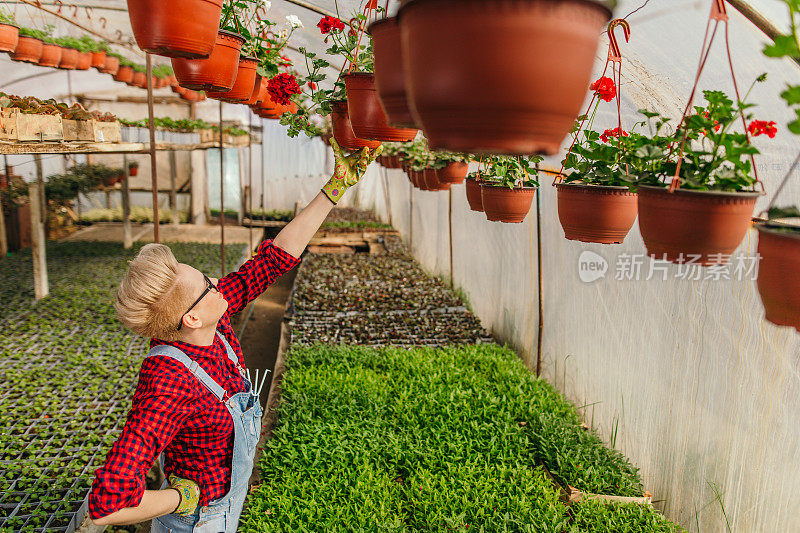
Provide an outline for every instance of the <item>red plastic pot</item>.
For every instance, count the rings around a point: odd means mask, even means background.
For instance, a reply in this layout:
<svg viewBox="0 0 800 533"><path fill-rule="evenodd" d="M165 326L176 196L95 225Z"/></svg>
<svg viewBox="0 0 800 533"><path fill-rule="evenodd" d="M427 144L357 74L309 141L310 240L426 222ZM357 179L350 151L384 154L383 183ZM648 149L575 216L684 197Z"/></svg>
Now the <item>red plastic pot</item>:
<svg viewBox="0 0 800 533"><path fill-rule="evenodd" d="M438 169L428 168L424 172L424 177L428 186L430 190L440 191L443 190L447 190L450 188L451 184L447 182L441 182L438 177Z"/></svg>
<svg viewBox="0 0 800 533"><path fill-rule="evenodd" d="M42 48L42 52L38 62L39 66L50 67L58 67L60 63L62 55L62 49L59 45L48 43L43 43Z"/></svg>
<svg viewBox="0 0 800 533"><path fill-rule="evenodd" d="M731 192L699 191L679 189L672 193L665 187L639 186L639 226L648 254L657 259L665 259L674 263L692 262L704 265L724 264L740 244L750 226L755 203L760 194L755 192Z"/></svg>
<svg viewBox="0 0 800 533"><path fill-rule="evenodd" d="M187 101L192 102L198 102L203 101L207 98L204 93L191 90L187 89L184 89L185 92L181 93L181 98Z"/></svg>
<svg viewBox="0 0 800 533"><path fill-rule="evenodd" d="M483 181L480 186L483 209L489 221L496 221L508 223L522 223L530 209L536 188L528 187L510 188L506 186L491 185Z"/></svg>
<svg viewBox="0 0 800 533"><path fill-rule="evenodd" d="M89 70L92 65L92 52L79 52L78 57L77 65L76 66L76 70Z"/></svg>
<svg viewBox="0 0 800 533"><path fill-rule="evenodd" d="M141 88L147 88L147 78L146 73L142 72L137 72L135 70L132 78L131 85Z"/></svg>
<svg viewBox="0 0 800 533"><path fill-rule="evenodd" d="M258 74L256 74L253 87L250 98L247 101L243 102L246 105L251 106L256 104L258 100L260 93L261 86L262 76Z"/></svg>
<svg viewBox="0 0 800 533"><path fill-rule="evenodd" d="M129 167L129 176L134 177L138 175L138 166L133 166Z"/></svg>
<svg viewBox="0 0 800 533"><path fill-rule="evenodd" d="M765 311L765 317L769 322L781 326L790 326L800 331L800 288L798 284L798 272L800 272L800 232L796 228L790 229L774 223L764 224L755 225L759 233L758 247L759 261L757 286Z"/></svg>
<svg viewBox="0 0 800 533"><path fill-rule="evenodd" d="M62 47L61 59L58 68L68 70L72 70L76 69L78 61L79 52L77 49L66 47Z"/></svg>
<svg viewBox="0 0 800 533"><path fill-rule="evenodd" d="M11 53L15 51L19 41L19 30L17 26L9 24L0 24L0 51Z"/></svg>
<svg viewBox="0 0 800 533"><path fill-rule="evenodd" d="M119 58L111 56L106 56L103 68L98 70L101 72L116 76L116 75L120 68Z"/></svg>
<svg viewBox="0 0 800 533"><path fill-rule="evenodd" d="M331 101L332 111L331 115L333 136L341 148L352 151L361 149L365 147L372 149L376 148L381 145L381 141L369 140L356 137L351 124L348 111L348 101Z"/></svg>
<svg viewBox="0 0 800 533"><path fill-rule="evenodd" d="M401 166L400 158L397 154L393 156L386 156L386 168L397 169L403 168Z"/></svg>
<svg viewBox="0 0 800 533"><path fill-rule="evenodd" d="M468 172L468 164L464 162L451 162L444 167L437 170L437 176L440 182L452 184L458 184L463 182Z"/></svg>
<svg viewBox="0 0 800 533"><path fill-rule="evenodd" d="M480 212L484 211L481 191L480 182L474 179L466 179L465 181L466 197L471 210Z"/></svg>
<svg viewBox="0 0 800 533"><path fill-rule="evenodd" d="M625 187L598 186L575 183L557 183L558 215L567 240L606 244L621 244L630 231L637 217L637 195Z"/></svg>
<svg viewBox="0 0 800 533"><path fill-rule="evenodd" d="M132 67L123 65L119 67L117 73L112 77L116 81L126 83L132 83L134 75L134 71Z"/></svg>
<svg viewBox="0 0 800 533"><path fill-rule="evenodd" d="M555 154L580 112L589 86L599 38L611 16L611 10L597 2L588 0L518 0L511 2L476 0L409 0L403 3L398 13L401 28L406 84L410 108L417 123L421 125L432 149L447 149L463 153Z"/></svg>
<svg viewBox="0 0 800 533"><path fill-rule="evenodd" d="M171 62L176 76L181 86L197 91L201 90L221 92L230 91L235 82L238 71L241 47L245 40L243 36L229 31L220 30L217 35L216 43L211 53L207 59L196 59L172 58Z"/></svg>
<svg viewBox="0 0 800 533"><path fill-rule="evenodd" d="M229 91L215 92L210 90L207 94L208 97L232 103L239 103L248 101L253 93L254 84L257 73L256 69L259 63L258 58L249 57L245 57L240 59L234 84Z"/></svg>
<svg viewBox="0 0 800 533"><path fill-rule="evenodd" d="M175 58L202 59L209 57L215 47L222 5L222 0L127 0L131 25L138 46L143 50L159 55Z"/></svg>
<svg viewBox="0 0 800 533"><path fill-rule="evenodd" d="M10 56L12 60L33 63L38 63L42 53L43 43L41 40L31 37L23 36L19 36L17 46L14 52Z"/></svg>
<svg viewBox="0 0 800 533"><path fill-rule="evenodd" d="M382 141L403 142L413 140L417 133L418 129L396 128L389 126L386 115L382 108L375 89L374 75L370 73L352 73L343 76L347 93L348 108L350 119L354 133L358 138Z"/></svg>
<svg viewBox="0 0 800 533"><path fill-rule="evenodd" d="M91 67L97 68L100 72L104 72L106 60L106 51L104 50L95 52L91 52Z"/></svg>
<svg viewBox="0 0 800 533"><path fill-rule="evenodd" d="M389 124L397 127L414 128L418 127L411 113L407 100L405 74L403 65L400 26L396 17L380 19L369 26L368 31L371 36L374 53L375 87L382 107L388 119Z"/></svg>

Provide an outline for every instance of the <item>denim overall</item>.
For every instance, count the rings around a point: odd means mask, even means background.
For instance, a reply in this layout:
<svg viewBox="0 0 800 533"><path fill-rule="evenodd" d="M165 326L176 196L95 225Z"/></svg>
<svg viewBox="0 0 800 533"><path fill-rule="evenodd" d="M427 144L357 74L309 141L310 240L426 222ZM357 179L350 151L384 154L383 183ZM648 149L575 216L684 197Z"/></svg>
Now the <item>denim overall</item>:
<svg viewBox="0 0 800 533"><path fill-rule="evenodd" d="M234 426L234 435L231 480L230 489L227 494L211 502L206 506L198 507L192 516L184 517L172 513L152 519L151 533L182 533L187 532L210 533L235 533L249 485L249 479L252 472L254 456L261 431L262 408L251 383L238 363L238 358L225 337L217 331L226 348L229 359L235 363L247 384L246 391L235 394L225 401L226 391L220 386L194 361L177 348L164 345L155 346L146 356L165 355L181 362L226 406L232 418ZM164 479L161 489L168 487L168 480ZM163 471L163 453L160 458Z"/></svg>

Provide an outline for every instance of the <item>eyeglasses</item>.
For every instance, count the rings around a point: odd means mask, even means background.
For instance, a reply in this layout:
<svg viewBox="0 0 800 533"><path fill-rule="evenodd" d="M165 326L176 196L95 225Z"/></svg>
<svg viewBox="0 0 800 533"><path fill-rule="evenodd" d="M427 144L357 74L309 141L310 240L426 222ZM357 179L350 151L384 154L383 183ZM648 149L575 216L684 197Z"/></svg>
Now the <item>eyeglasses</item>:
<svg viewBox="0 0 800 533"><path fill-rule="evenodd" d="M182 326L182 320L183 316L191 311L204 297L210 290L214 290L219 292L218 287L212 283L210 279L203 273L203 277L206 284L206 288L193 304L189 307L185 313L181 316L181 320L176 330L180 330Z"/></svg>

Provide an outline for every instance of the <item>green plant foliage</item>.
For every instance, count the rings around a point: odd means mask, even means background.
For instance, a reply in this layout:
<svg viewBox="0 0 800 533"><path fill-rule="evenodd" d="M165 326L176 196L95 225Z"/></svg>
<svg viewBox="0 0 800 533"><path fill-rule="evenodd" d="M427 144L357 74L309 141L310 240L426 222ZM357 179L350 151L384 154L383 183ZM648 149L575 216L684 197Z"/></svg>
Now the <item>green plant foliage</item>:
<svg viewBox="0 0 800 533"><path fill-rule="evenodd" d="M668 520L650 506L635 504L620 504L595 500L589 500L575 505L570 509L573 516L573 522L567 531L573 533L686 533L683 528Z"/></svg>
<svg viewBox="0 0 800 533"><path fill-rule="evenodd" d="M486 182L511 188L520 187L539 187L537 178L539 172L538 164L544 159L540 156L499 156L493 155L480 158L481 168L469 175L470 178L479 179Z"/></svg>
<svg viewBox="0 0 800 533"><path fill-rule="evenodd" d="M123 220L121 208L103 209L98 208L87 211L81 214L79 221L83 223L108 222L119 222ZM152 223L154 218L152 208L146 207L131 207L131 221L138 223ZM159 220L163 223L171 221L172 214L171 210L163 208L159 210ZM188 211L179 211L178 216L180 222L185 224L188 220Z"/></svg>
<svg viewBox="0 0 800 533"><path fill-rule="evenodd" d="M248 215L250 218L262 220L275 221L281 221L290 222L294 217L294 210L269 210L253 209Z"/></svg>
<svg viewBox="0 0 800 533"><path fill-rule="evenodd" d="M49 25L44 27L44 29L38 29L23 27L19 27L19 35L22 36L30 37L42 40L43 42L50 43L54 42L52 35L54 30L54 26Z"/></svg>

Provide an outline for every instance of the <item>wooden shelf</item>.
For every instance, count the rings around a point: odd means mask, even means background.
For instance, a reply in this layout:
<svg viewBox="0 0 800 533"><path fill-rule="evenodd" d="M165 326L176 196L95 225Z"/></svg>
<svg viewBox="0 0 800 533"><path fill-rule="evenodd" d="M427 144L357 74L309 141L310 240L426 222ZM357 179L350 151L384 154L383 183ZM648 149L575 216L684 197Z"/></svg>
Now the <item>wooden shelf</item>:
<svg viewBox="0 0 800 533"><path fill-rule="evenodd" d="M38 154L149 154L149 143L103 143L81 142L18 142L0 141L0 154L13 155ZM188 151L212 149L219 146L217 142L205 142L207 143L189 144L156 143L156 151ZM224 148L242 148L248 145L239 145L225 144Z"/></svg>

